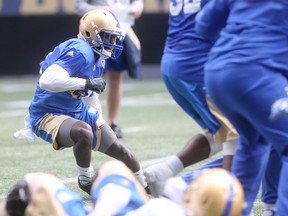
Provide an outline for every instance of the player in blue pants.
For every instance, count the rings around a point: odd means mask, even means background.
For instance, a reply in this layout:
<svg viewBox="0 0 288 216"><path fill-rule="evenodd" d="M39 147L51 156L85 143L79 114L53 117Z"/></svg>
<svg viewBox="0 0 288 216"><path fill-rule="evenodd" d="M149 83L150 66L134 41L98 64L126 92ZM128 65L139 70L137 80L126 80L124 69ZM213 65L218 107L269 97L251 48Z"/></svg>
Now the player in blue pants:
<svg viewBox="0 0 288 216"><path fill-rule="evenodd" d="M162 192L164 183L168 178L176 175L184 168L199 161L206 159L222 149L219 143L223 143L223 153L225 157L231 159L235 149L235 141L239 135L226 119L209 100L205 91L203 66L207 60L209 51L213 44L213 40L206 40L195 32L195 16L208 1L204 0L199 2L193 1L171 1L169 17L169 27L161 63L161 72L163 81L167 89L173 98L182 109L202 128L212 134L212 140L205 132L204 135L198 134L192 137L184 148L174 156L160 164L153 165L145 169L146 178L152 189L152 194L158 196ZM230 169L231 164L225 160L217 165Z"/></svg>
<svg viewBox="0 0 288 216"><path fill-rule="evenodd" d="M286 119L280 119L273 121L269 118L271 106L276 100L287 96L288 54L288 0L272 1L245 1L211 0L199 14L196 19L196 31L207 39L216 38L220 35L210 52L208 60L205 66L205 82L209 96L216 105L236 128L240 136L239 146L234 157L232 170L240 180L244 188L246 201L248 206L243 213L244 216L249 215L258 192L259 186L265 172L271 145L271 143L281 157L282 166L278 189L277 210L276 215L287 215L288 209L288 186L287 182L288 174L288 125Z"/></svg>
<svg viewBox="0 0 288 216"><path fill-rule="evenodd" d="M276 207L275 205L278 197L277 195L277 191L279 179L279 175L281 170L282 164L279 156L276 150L272 147L270 151L270 154L269 159L265 173L262 181L262 185L261 190L262 188L262 193L261 197L263 208L263 216L266 216L265 214L266 212L267 216L271 215L276 211Z"/></svg>
<svg viewBox="0 0 288 216"><path fill-rule="evenodd" d="M175 101L189 117L195 121L204 131L193 136L188 140L186 145L181 152L181 157L174 156L167 161L168 167L153 165L145 169L146 180L150 185L152 195L156 197L160 195L164 185L165 180L169 177L174 176L184 168L199 161L206 159L223 149L224 158L223 163L223 168L230 169L233 155L237 146L238 135L235 129L210 101L205 91L203 67L210 49L214 42L205 40L195 32L195 17L198 11L206 4L207 0L199 1L171 1L169 15L169 26L163 55L161 61L161 71L162 79L169 93Z"/></svg>

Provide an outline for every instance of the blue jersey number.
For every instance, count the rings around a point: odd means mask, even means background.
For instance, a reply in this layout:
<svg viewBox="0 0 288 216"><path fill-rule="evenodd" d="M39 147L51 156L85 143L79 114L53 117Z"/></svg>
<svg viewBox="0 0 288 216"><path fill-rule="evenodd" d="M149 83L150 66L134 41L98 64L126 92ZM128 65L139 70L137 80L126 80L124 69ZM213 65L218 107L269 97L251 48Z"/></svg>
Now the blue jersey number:
<svg viewBox="0 0 288 216"><path fill-rule="evenodd" d="M178 16L181 12L183 9L183 13L186 14L190 14L197 13L201 8L201 0L171 0L170 5L170 14L173 16Z"/></svg>

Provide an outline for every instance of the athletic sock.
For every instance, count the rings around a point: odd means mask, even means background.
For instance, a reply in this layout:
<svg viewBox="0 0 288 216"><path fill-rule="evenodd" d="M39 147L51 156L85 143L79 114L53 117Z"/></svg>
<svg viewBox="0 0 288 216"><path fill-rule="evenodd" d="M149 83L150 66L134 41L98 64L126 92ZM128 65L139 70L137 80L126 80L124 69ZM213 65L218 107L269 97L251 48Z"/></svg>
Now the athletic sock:
<svg viewBox="0 0 288 216"><path fill-rule="evenodd" d="M142 168L140 168L140 170L134 173L134 174L136 178L143 187L146 188L148 184L147 183L145 180L145 177L144 177Z"/></svg>
<svg viewBox="0 0 288 216"><path fill-rule="evenodd" d="M82 181L82 180L87 181L87 177L88 179L92 179L94 175L95 171L94 173L94 169L92 165L90 163L90 166L86 168L82 167L81 167L77 165L78 175L79 180Z"/></svg>
<svg viewBox="0 0 288 216"><path fill-rule="evenodd" d="M175 155L174 155L164 162L171 170L173 174L173 176L175 176L184 169L184 166L180 159ZM160 170L159 172L161 172Z"/></svg>

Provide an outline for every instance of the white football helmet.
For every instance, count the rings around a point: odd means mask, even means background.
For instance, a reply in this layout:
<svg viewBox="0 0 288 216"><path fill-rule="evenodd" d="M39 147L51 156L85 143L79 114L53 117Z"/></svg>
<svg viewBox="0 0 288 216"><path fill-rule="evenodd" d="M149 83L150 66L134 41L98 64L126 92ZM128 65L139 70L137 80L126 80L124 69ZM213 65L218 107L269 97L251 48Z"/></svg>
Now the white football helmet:
<svg viewBox="0 0 288 216"><path fill-rule="evenodd" d="M194 216L240 216L242 211L244 207L244 194L242 186L237 178L227 171L221 168L210 168L212 169L203 170L191 183L184 194L183 198L182 203L189 212Z"/></svg>
<svg viewBox="0 0 288 216"><path fill-rule="evenodd" d="M87 41L95 52L105 59L109 58L116 59L121 53L123 49L122 43L124 38L119 27L119 23L116 17L112 13L107 10L103 9L94 9L84 14L80 20L79 31L79 37Z"/></svg>

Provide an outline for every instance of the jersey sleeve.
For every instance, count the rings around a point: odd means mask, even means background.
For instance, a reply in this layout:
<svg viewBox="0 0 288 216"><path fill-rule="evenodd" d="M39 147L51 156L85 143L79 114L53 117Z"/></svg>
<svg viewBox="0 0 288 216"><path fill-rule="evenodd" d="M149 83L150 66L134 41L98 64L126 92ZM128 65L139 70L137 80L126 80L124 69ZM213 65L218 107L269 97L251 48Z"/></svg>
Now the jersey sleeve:
<svg viewBox="0 0 288 216"><path fill-rule="evenodd" d="M63 54L60 58L59 57L55 63L56 64L57 64L67 71L68 72L70 76L72 76L79 71L86 67L87 63L86 59L83 55L83 54L79 52L78 53L76 49L72 49L67 52L68 53Z"/></svg>
<svg viewBox="0 0 288 216"><path fill-rule="evenodd" d="M204 7L197 15L196 18L196 24L195 26L196 32L207 40L214 41L219 37L219 34L223 27L225 27L226 23L229 13L229 6L227 0L210 0Z"/></svg>

